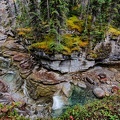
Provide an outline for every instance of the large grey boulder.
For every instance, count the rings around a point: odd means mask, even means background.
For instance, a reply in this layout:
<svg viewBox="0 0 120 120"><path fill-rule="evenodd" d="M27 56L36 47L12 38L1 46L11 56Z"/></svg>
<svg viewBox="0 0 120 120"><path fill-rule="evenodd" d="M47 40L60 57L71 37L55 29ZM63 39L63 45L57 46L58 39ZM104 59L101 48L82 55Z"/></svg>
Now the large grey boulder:
<svg viewBox="0 0 120 120"><path fill-rule="evenodd" d="M97 98L102 98L106 96L104 95L106 95L104 90L102 88L98 87L97 87L93 89L93 92Z"/></svg>

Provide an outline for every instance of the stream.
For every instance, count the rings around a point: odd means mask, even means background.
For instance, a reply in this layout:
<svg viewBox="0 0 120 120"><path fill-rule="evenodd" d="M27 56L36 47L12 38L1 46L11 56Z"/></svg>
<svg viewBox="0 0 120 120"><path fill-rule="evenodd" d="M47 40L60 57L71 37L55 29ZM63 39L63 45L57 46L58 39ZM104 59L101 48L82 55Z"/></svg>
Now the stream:
<svg viewBox="0 0 120 120"><path fill-rule="evenodd" d="M1 103L6 104L8 104L14 101L17 102L22 102L27 104L25 111L21 111L17 110L20 112L20 115L26 115L24 116L29 117L32 119L36 119L34 118L40 117L44 118L52 116L53 117L57 117L61 115L69 106L72 106L78 104L83 105L89 101L92 101L95 97L93 93L92 94L92 90L88 89L81 88L77 86L73 85L72 86L71 88L72 90L66 104L62 95L54 96L53 97L53 103L45 104L39 104L39 100L34 100L29 97L26 85L26 81L21 78L18 68L13 65L12 64L11 66L12 62L9 58L0 57L0 80L6 85L7 89L4 93L1 88L1 91L0 91L3 97L0 97L0 99ZM2 87L1 85L0 88Z"/></svg>
<svg viewBox="0 0 120 120"><path fill-rule="evenodd" d="M115 94L120 88L120 64L119 60L120 60L119 56L120 54L119 50L120 46L116 43L120 41L111 41L113 48L109 58L102 61L105 65L96 65L95 61L87 60L83 54L84 59L81 60L88 61L85 65L89 67L92 66L92 68L87 68L82 72L74 72L62 74L58 73L59 68L55 67L61 62L56 60L51 62L47 61L47 62L43 60L43 64L45 64L49 69L49 65L53 64L56 71L53 71L40 66L40 64L36 63L31 55L25 51L24 47L16 42L17 40L15 39L11 29L14 25L14 16L12 19L12 25L5 28L3 25L3 23L7 25L10 22L8 18L8 13L6 10L5 0L0 0L0 10L3 12L0 15L1 20L0 29L0 103L5 104L10 104L13 102L21 102L21 108L14 108L18 111L19 115L24 116L33 120L40 118L46 118L57 117L61 115L67 108L73 106L77 104L83 105L87 103L92 101L97 98L103 98ZM63 72L70 67L67 61L72 62L68 60L66 61L64 60L61 68ZM75 59L74 63L76 63L76 66L73 64L72 69L76 68L80 66L81 68L81 64L85 67L82 61L81 63L79 58L77 58L77 64ZM108 65L108 61L110 64L114 62L116 63L112 65ZM9 4L13 6L13 3ZM90 65L91 63L92 61L92 65ZM14 14L14 9L13 12Z"/></svg>
<svg viewBox="0 0 120 120"><path fill-rule="evenodd" d="M61 114L65 112L66 109L75 105L79 105L77 104L81 105L85 105L85 104L95 100L97 99L93 93L92 90L91 91L88 87L87 89L81 88L77 86L74 86L73 84L73 88L72 93L68 100L68 105L64 106L63 106L59 109L53 110L52 113L52 117L57 117L61 115ZM59 101L58 106L63 104L62 99L61 101L59 97L57 101Z"/></svg>
<svg viewBox="0 0 120 120"><path fill-rule="evenodd" d="M31 118L29 119L34 120L37 118L44 118L57 117L64 113L67 108L78 104L83 105L92 101L96 99L97 97L102 98L106 96L114 94L115 93L111 90L115 87L114 86L118 87L120 80L119 65L113 66L106 68L104 65L103 67L97 66L85 72L79 72L70 74L60 75L57 73L45 70L43 68L39 70L39 66L34 66L34 68L26 77L26 72L24 72L31 68L28 67L27 69L20 71L21 69L18 63L19 59L23 61L19 63L23 63L22 68L25 64L25 66L29 66L30 63L27 65L27 61L23 62L24 61L21 56L20 58L17 52L12 58L8 57L4 57L1 54L0 61L0 103L7 104L9 104L13 102L20 102L24 105L25 109L23 110L18 109L18 113L23 116L23 115L27 118ZM101 81L100 82L98 78L101 73L105 76L105 81L107 78L107 82ZM43 84L40 83L36 81L34 81L38 79L43 81ZM59 82L62 78L63 83L59 83ZM8 55L9 54L5 54L4 56ZM52 84L49 86L50 82ZM38 73L40 74L38 77ZM95 93L95 89L97 90ZM50 87L49 89L47 88ZM56 89L55 91L53 90Z"/></svg>

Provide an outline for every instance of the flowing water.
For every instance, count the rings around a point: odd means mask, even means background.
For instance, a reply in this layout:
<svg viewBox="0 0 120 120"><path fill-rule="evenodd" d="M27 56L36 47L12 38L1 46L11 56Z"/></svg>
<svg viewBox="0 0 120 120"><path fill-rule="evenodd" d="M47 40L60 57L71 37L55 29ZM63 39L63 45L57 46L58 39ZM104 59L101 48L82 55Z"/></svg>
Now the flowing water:
<svg viewBox="0 0 120 120"><path fill-rule="evenodd" d="M57 117L61 115L61 114L65 112L66 109L72 106L79 104L79 105L83 105L89 102L95 100L93 99L97 99L96 98L92 92L93 91L88 88L84 89L77 86L74 86L72 93L68 100L68 105L64 106L66 105L63 105L63 100L61 100L60 96L56 96L56 97L52 99L55 99L55 103L56 103L54 107L56 107L56 109L53 109L52 113L52 117Z"/></svg>
<svg viewBox="0 0 120 120"><path fill-rule="evenodd" d="M78 103L81 105L83 105L90 101L93 101L91 100L95 99L95 97L93 93L92 94L92 90L88 89L89 88L84 89L77 86L75 86L72 94L70 98L69 97L69 102L71 106L76 105Z"/></svg>
<svg viewBox="0 0 120 120"><path fill-rule="evenodd" d="M64 102L62 98L62 96L55 95L57 96L53 96L53 104L52 109L55 110L62 108L64 106Z"/></svg>

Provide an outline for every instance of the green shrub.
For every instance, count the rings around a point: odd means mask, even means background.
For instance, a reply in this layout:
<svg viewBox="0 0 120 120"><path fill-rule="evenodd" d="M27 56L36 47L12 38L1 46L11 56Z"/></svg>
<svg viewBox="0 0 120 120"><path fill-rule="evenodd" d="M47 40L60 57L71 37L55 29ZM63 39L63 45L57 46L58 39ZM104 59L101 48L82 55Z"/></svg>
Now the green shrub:
<svg viewBox="0 0 120 120"><path fill-rule="evenodd" d="M0 117L1 119L0 120L28 120L30 119L23 117L25 116L20 116L15 108L19 108L21 104L20 102L14 102L8 105L5 105L1 103L0 104Z"/></svg>
<svg viewBox="0 0 120 120"><path fill-rule="evenodd" d="M65 113L61 116L58 118L53 119L56 120L71 120L70 117L73 117L74 119L75 120L119 120L120 116L120 98L119 93L118 95L110 96L105 98L101 100L98 100L94 101L91 103L84 105L85 106L75 105L74 107L67 109Z"/></svg>

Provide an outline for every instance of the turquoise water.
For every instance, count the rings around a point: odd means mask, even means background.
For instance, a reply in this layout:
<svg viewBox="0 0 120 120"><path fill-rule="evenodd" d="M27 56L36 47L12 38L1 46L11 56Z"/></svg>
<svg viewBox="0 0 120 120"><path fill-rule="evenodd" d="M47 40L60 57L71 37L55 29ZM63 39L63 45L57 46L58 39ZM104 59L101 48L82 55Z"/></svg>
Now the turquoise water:
<svg viewBox="0 0 120 120"><path fill-rule="evenodd" d="M71 97L69 98L69 102L71 106L78 104L83 105L88 102L93 100L94 98L95 100L95 97L93 93L91 92L93 91L87 88L85 89L75 86L72 93Z"/></svg>
<svg viewBox="0 0 120 120"><path fill-rule="evenodd" d="M69 99L68 100L69 105L65 106L64 106L60 109L52 111L52 117L57 117L61 115L63 113L64 113L67 108L73 106L77 104L83 105L89 102L94 100L95 99L96 99L93 93L91 92L93 91L88 88L84 89L77 86L74 86L72 93Z"/></svg>

